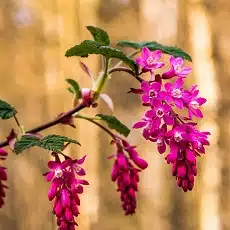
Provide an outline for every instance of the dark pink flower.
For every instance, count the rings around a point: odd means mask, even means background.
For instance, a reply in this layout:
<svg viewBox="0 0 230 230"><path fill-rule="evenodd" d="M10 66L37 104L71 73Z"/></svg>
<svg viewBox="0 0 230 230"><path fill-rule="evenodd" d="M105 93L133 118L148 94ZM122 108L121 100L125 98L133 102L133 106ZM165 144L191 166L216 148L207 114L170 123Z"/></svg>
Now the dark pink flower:
<svg viewBox="0 0 230 230"><path fill-rule="evenodd" d="M169 79L176 76L184 78L185 77L189 74L191 73L192 69L189 67L183 67L184 61L183 59L179 57L175 58L176 57L171 56L170 60L170 64L171 66L169 70L167 72L163 73L162 78L165 79Z"/></svg>
<svg viewBox="0 0 230 230"><path fill-rule="evenodd" d="M174 102L175 105L180 109L182 109L184 105L183 102L183 84L184 82L182 78L180 78L176 80L174 84L170 83L166 83L165 85L165 89L167 93L166 101L169 103Z"/></svg>
<svg viewBox="0 0 230 230"><path fill-rule="evenodd" d="M78 207L80 204L79 194L83 193L83 189L82 185L88 185L88 181L77 178L86 174L84 170L80 165L84 162L86 155L82 158L77 160L73 160L68 157L62 163L56 154L56 161L49 161L48 164L50 171L43 175L46 176L47 181L51 182L51 184L48 192L48 196L49 200L54 200L53 212L57 218L57 225L59 226L59 230L67 230L72 229L74 230L77 225L74 218L79 215Z"/></svg>
<svg viewBox="0 0 230 230"><path fill-rule="evenodd" d="M193 115L199 118L203 118L203 115L200 109L198 108L202 105L207 101L205 98L199 97L198 98L199 90L196 89L196 86L193 86L190 90L186 90L184 91L184 95L186 95L185 100L184 98L185 104L185 106L188 108L189 118L192 119Z"/></svg>
<svg viewBox="0 0 230 230"><path fill-rule="evenodd" d="M162 55L162 51L160 50L156 50L151 52L147 47L143 47L141 53L141 57L138 57L136 60L137 64L143 67L143 71L145 72L154 70L155 69L160 68L165 65L163 64L165 63L158 61L160 60Z"/></svg>

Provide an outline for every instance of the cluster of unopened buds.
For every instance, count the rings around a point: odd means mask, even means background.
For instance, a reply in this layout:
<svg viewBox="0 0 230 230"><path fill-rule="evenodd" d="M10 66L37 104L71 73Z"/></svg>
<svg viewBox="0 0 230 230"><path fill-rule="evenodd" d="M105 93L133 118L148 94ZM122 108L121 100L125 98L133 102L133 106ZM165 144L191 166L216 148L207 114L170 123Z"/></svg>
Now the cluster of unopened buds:
<svg viewBox="0 0 230 230"><path fill-rule="evenodd" d="M162 56L162 52L158 50L151 52L148 48L144 47L142 50L141 57L138 57L136 61L142 69L141 73L150 72L151 76L150 81L142 81L140 89L131 89L131 92L142 95L142 104L148 109L140 120L132 126L136 129L143 128L143 137L147 140L154 142L156 142L158 151L161 155L167 151L167 146L169 146L169 153L165 158L168 164L172 164L172 173L176 178L179 187L181 187L185 192L194 188L194 178L197 174L196 157L206 152L205 151L204 145L209 145L208 139L209 132L200 132L196 127L196 123L192 121L193 117L202 118L203 114L199 108L206 102L205 98L199 97L199 91L196 85L193 86L189 89L184 89L183 84L187 75L191 73L191 68L183 66L184 62L182 58L178 57L176 58L172 56L170 58L170 69L162 74L155 74L156 69L162 68L165 65L160 60ZM175 108L181 110L184 108L188 110L188 117L179 116L175 109ZM164 80L172 79L173 77L176 81L172 83L163 83Z"/></svg>
<svg viewBox="0 0 230 230"><path fill-rule="evenodd" d="M56 215L57 219L57 225L59 226L59 230L74 230L77 225L74 218L79 215L79 211L78 206L80 206L80 202L79 195L83 193L83 185L88 185L89 183L85 180L79 179L79 177L85 175L85 170L81 166L84 162L86 156L82 157L84 158L74 160L64 155L65 159L64 162L60 160L58 153L52 153L55 157L55 161L49 161L48 164L50 171L44 174L46 177L47 181L51 182L51 184L48 193L48 197L50 201L54 200L53 211L54 215Z"/></svg>
<svg viewBox="0 0 230 230"><path fill-rule="evenodd" d="M7 179L7 177L6 168L0 165L0 209L4 204L4 200L3 200L5 196L5 189L8 187L4 184L4 181L8 180ZM8 154L4 149L0 148L0 160L5 160Z"/></svg>
<svg viewBox="0 0 230 230"><path fill-rule="evenodd" d="M118 186L117 191L121 192L120 193L120 197L122 202L122 207L124 210L126 215L134 214L137 205L135 193L138 191L139 172L144 169L148 166L147 162L139 156L138 152L135 150L135 146L131 146L128 142L124 140L120 141L121 140L116 140L117 148L117 153L111 157L115 157L116 159L113 166L111 175L112 181L116 181Z"/></svg>

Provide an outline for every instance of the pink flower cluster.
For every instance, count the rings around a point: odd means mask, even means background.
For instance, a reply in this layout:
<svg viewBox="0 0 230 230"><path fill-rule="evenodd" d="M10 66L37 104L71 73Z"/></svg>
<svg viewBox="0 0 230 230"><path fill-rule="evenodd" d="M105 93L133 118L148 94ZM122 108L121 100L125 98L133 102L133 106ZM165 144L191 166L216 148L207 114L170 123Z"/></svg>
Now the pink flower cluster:
<svg viewBox="0 0 230 230"><path fill-rule="evenodd" d="M4 204L4 200L3 200L5 196L5 189L8 187L2 182L7 180L7 175L5 169L7 168L0 166L0 209ZM0 148L0 158L1 160L5 160L7 155L9 154L4 150L5 149Z"/></svg>
<svg viewBox="0 0 230 230"><path fill-rule="evenodd" d="M136 198L136 192L138 191L139 173L141 170L147 168L148 165L146 161L140 157L136 151L134 146L130 146L128 142L122 139L122 144L118 145L117 154L115 155L116 159L113 166L111 175L112 181L116 181L118 187L117 191L121 192L120 193L120 197L122 202L122 207L125 211L125 215L130 215L134 214L137 205ZM125 152L128 154L126 156Z"/></svg>
<svg viewBox="0 0 230 230"><path fill-rule="evenodd" d="M59 226L59 230L74 230L77 224L73 218L79 216L79 211L78 207L80 204L79 194L83 193L83 185L88 185L89 183L85 180L80 179L75 176L84 176L86 171L80 166L84 161L86 156L78 160L74 160L68 157L62 162L60 160L57 154L55 156L55 161L49 161L48 164L50 171L44 174L46 177L47 181L51 182L51 184L48 193L48 197L50 201L54 199L53 213L57 216L57 225Z"/></svg>
<svg viewBox="0 0 230 230"><path fill-rule="evenodd" d="M194 178L197 174L196 157L205 152L205 145L209 145L208 138L209 132L201 132L196 129L196 123L192 121L193 117L203 118L203 115L199 107L206 102L206 99L198 96L199 92L196 85L191 87L190 89L183 89L184 79L191 72L191 68L183 66L184 62L182 58L178 57L178 58L171 56L170 61L170 69L161 75L159 74L154 74L155 69L165 66L159 61L163 53L159 50L151 52L148 48L144 47L142 50L142 56L136 59L137 63L142 67L142 72L151 72L151 81L142 81L140 89L132 89L131 92L138 94L142 94L142 104L148 108L141 120L134 124L133 128L143 128L143 135L145 139L154 142L156 142L158 151L161 154L166 152L167 146L169 146L169 153L165 158L168 164L172 164L172 173L176 178L178 184L185 192L192 189L194 185ZM188 117L181 117L175 112L175 108L180 110L184 108L188 110ZM172 82L163 83L163 79L170 79L175 77L176 81Z"/></svg>

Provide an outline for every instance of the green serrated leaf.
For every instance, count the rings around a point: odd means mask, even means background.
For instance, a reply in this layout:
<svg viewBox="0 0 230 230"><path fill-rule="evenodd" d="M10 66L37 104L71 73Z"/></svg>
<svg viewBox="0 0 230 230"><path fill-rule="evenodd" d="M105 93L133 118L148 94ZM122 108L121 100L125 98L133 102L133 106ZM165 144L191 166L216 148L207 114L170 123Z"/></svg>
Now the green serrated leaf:
<svg viewBox="0 0 230 230"><path fill-rule="evenodd" d="M110 58L116 58L121 60L126 64L130 66L136 73L137 71L137 65L133 60L129 58L120 50L106 46L103 46L96 41L86 40L84 41L78 45L75 46L66 51L66 52L65 56L69 57L73 56L88 57L89 54L99 54L104 56L109 59Z"/></svg>
<svg viewBox="0 0 230 230"><path fill-rule="evenodd" d="M110 128L115 130L119 133L125 136L126 138L129 134L130 132L130 129L122 123L114 116L101 114L97 114L96 116L101 118L102 120L106 122L109 127Z"/></svg>
<svg viewBox="0 0 230 230"><path fill-rule="evenodd" d="M165 46L158 43L154 41L146 42L138 42L130 41L122 40L124 41L120 41L117 45L123 47L130 47L136 49L140 49L144 47L146 47L153 51L154 50L162 50L162 52L173 56L176 57L180 57L189 61L192 61L192 59L190 55L181 49L177 47L173 46Z"/></svg>
<svg viewBox="0 0 230 230"><path fill-rule="evenodd" d="M14 116L17 112L12 106L5 101L1 100L0 101L0 118L4 119L8 119Z"/></svg>
<svg viewBox="0 0 230 230"><path fill-rule="evenodd" d="M52 151L56 152L60 152L64 150L65 142L70 143L74 143L80 145L80 143L78 141L70 139L70 138L63 136L61 136L53 134L54 135L49 135L43 138L43 139L36 143L36 145L42 148Z"/></svg>
<svg viewBox="0 0 230 230"><path fill-rule="evenodd" d="M24 135L19 139L21 140L16 141L15 145L14 146L14 152L17 154L21 153L23 151L28 148L36 146L39 141L39 138L35 136Z"/></svg>
<svg viewBox="0 0 230 230"><path fill-rule="evenodd" d="M74 143L79 145L81 144L77 141L64 136L61 136L53 134L54 135L49 135L41 139L35 136L25 135L22 136L21 139L16 142L14 148L15 153L18 154L25 150L31 147L37 146L47 150L58 152L64 151L63 150L66 142L69 143Z"/></svg>
<svg viewBox="0 0 230 230"><path fill-rule="evenodd" d="M89 30L95 41L104 46L109 46L110 44L110 40L108 35L107 32L106 32L102 29L97 27L91 26L87 26L88 31Z"/></svg>
<svg viewBox="0 0 230 230"><path fill-rule="evenodd" d="M81 93L79 84L73 79L66 79L66 81L72 86L67 89L72 93L75 94L77 99L80 99L81 97Z"/></svg>

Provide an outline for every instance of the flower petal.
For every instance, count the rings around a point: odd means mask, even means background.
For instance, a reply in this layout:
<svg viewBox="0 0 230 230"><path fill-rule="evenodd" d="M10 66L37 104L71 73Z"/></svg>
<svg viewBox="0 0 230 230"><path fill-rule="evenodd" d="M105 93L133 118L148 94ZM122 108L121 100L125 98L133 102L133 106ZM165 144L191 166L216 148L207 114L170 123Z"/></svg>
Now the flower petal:
<svg viewBox="0 0 230 230"><path fill-rule="evenodd" d="M141 53L144 60L145 58L145 60L149 58L151 54L151 52L147 47L143 47Z"/></svg>

